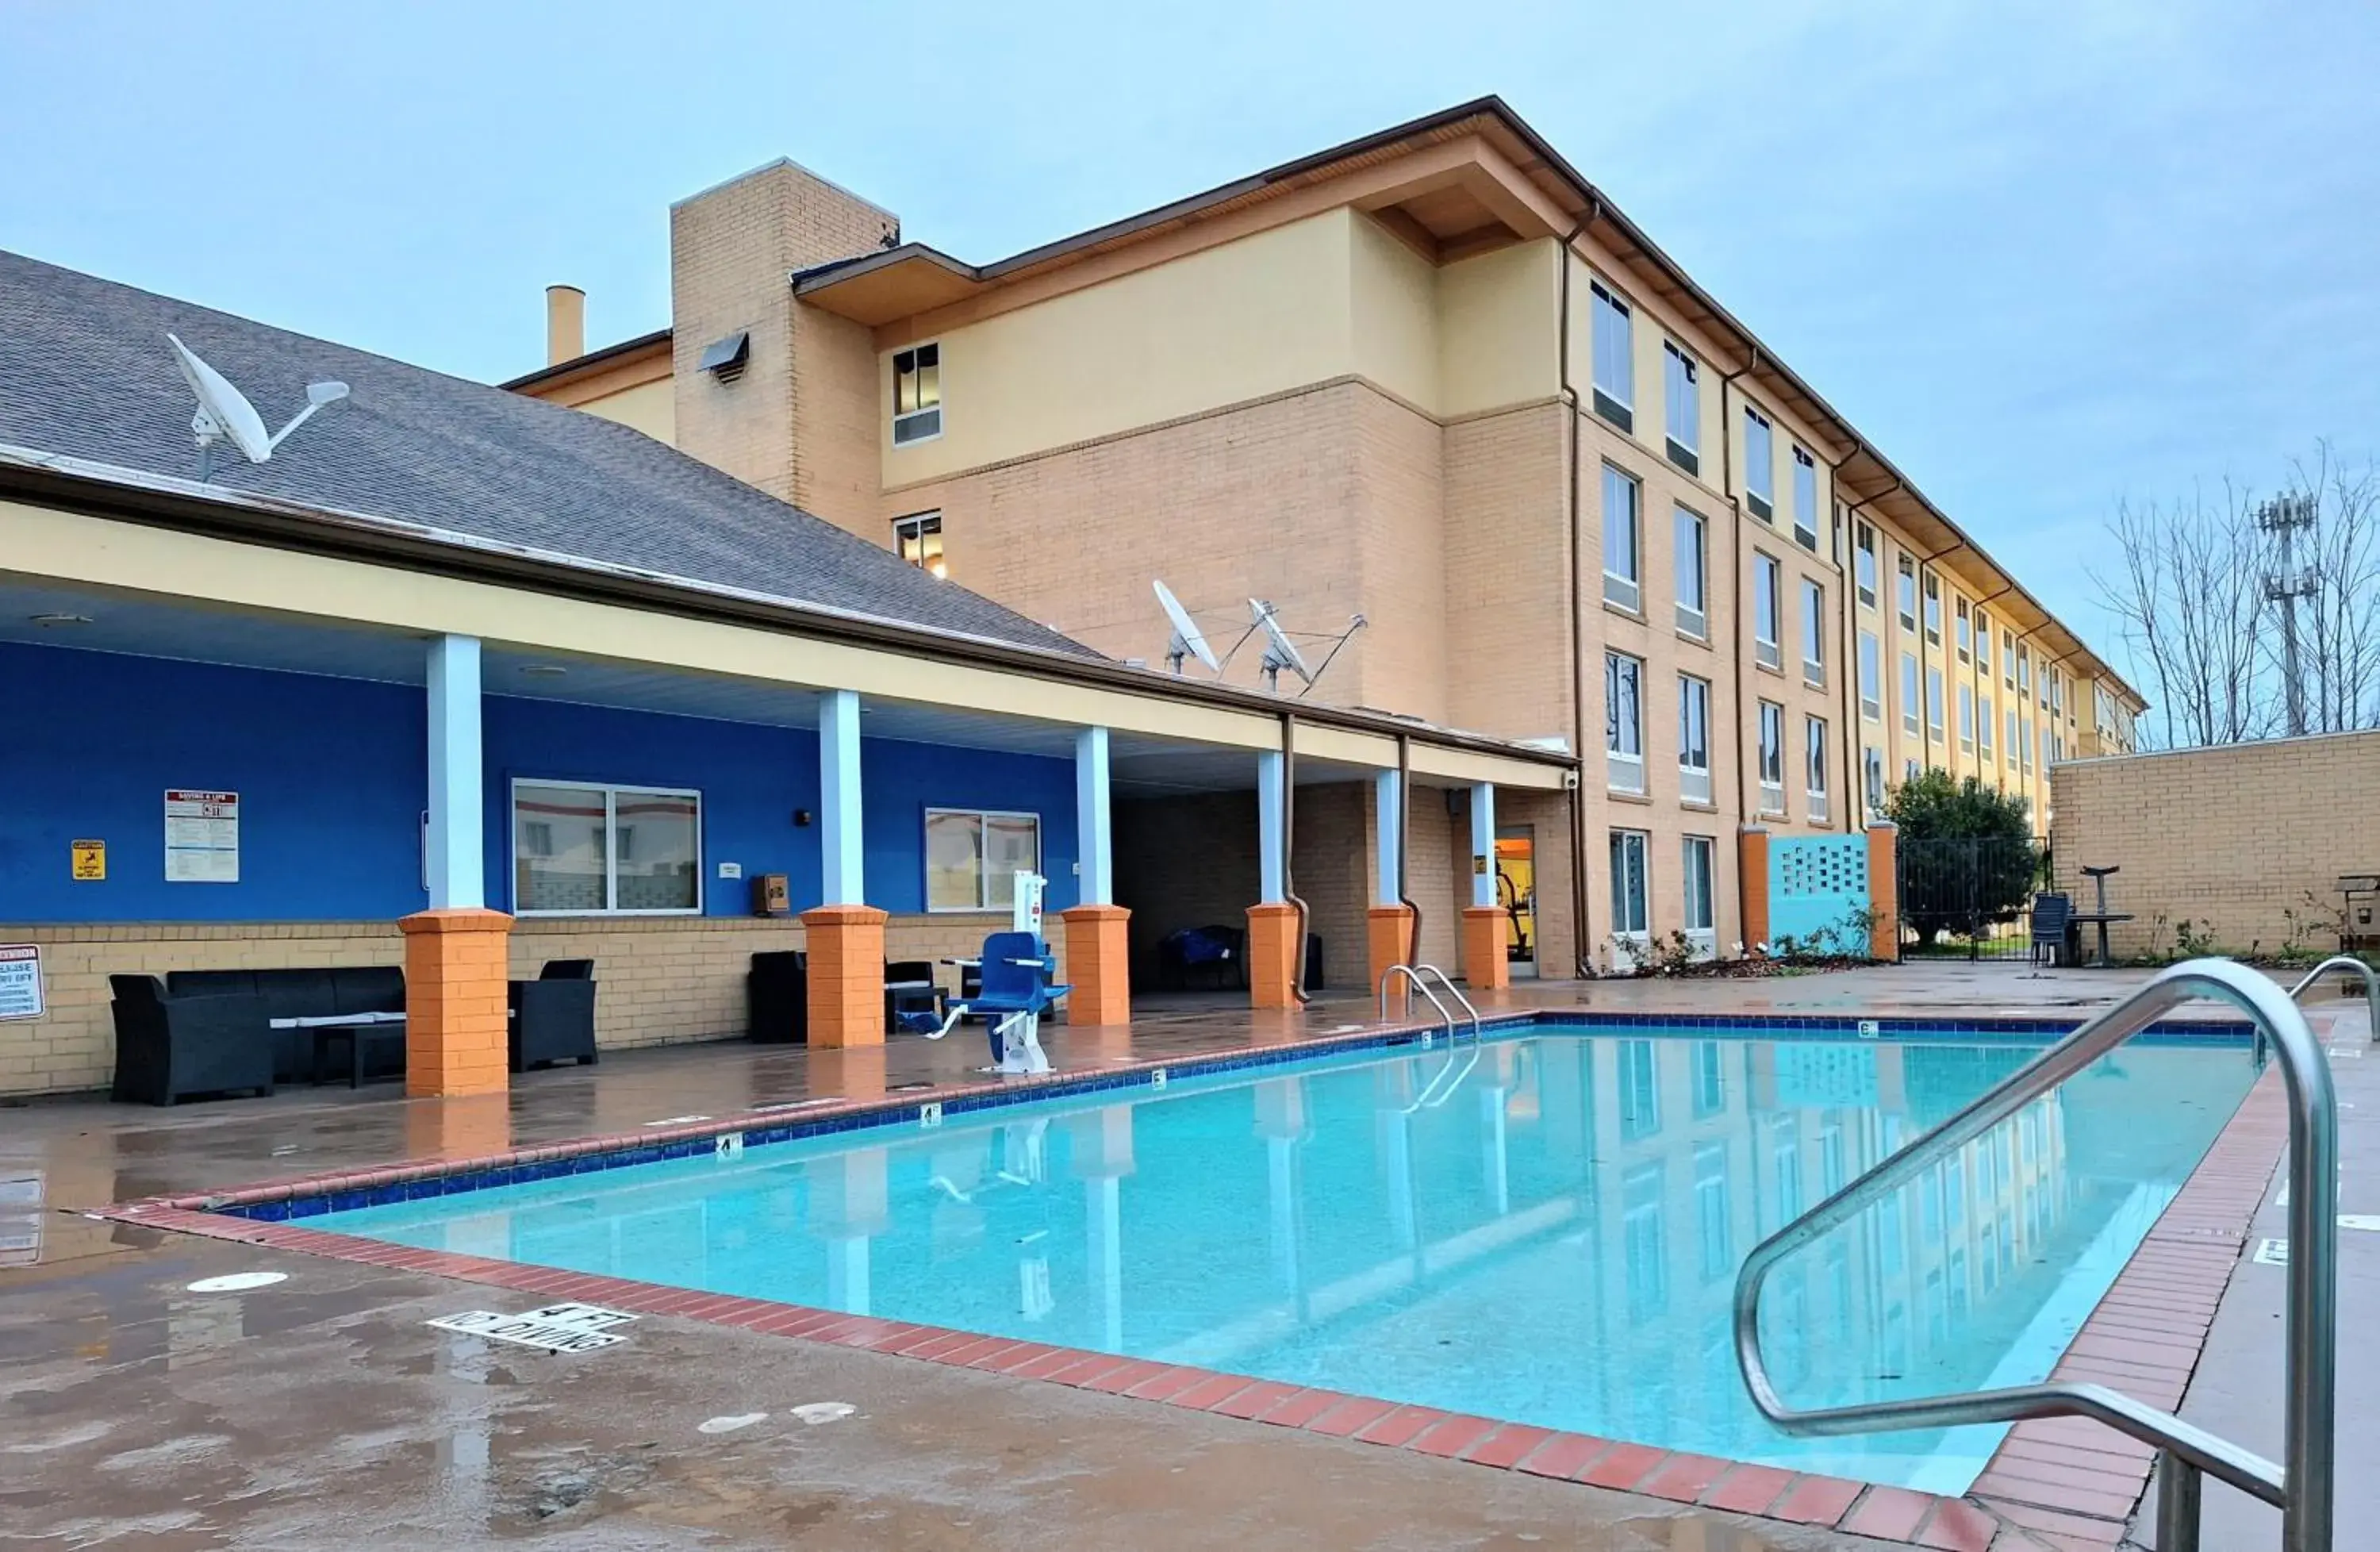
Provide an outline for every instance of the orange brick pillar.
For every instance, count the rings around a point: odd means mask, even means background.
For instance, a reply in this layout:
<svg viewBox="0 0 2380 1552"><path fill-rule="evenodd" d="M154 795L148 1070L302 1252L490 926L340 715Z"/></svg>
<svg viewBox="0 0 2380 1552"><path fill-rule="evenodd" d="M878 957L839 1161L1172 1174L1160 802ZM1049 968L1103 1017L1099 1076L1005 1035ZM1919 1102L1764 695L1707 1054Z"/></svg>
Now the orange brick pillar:
<svg viewBox="0 0 2380 1552"><path fill-rule="evenodd" d="M1370 906L1367 920L1367 985L1376 994L1382 976L1391 965L1409 962L1415 949L1412 940L1414 915L1412 909L1402 904ZM1392 1010L1410 997L1409 989L1402 986L1391 989Z"/></svg>
<svg viewBox="0 0 2380 1552"><path fill-rule="evenodd" d="M504 913L480 908L439 908L400 918L406 946L407 1018L407 1090L408 1097L441 1097L504 1093L508 1089L507 937L513 919Z"/></svg>
<svg viewBox="0 0 2380 1552"><path fill-rule="evenodd" d="M1247 954L1251 1005L1257 1008L1291 1008L1299 1006L1293 988L1296 965L1297 909L1286 902L1265 902L1247 908Z"/></svg>
<svg viewBox="0 0 2380 1552"><path fill-rule="evenodd" d="M833 1049L856 1046L880 1046L885 1040L884 945L888 912L868 905L821 905L800 914L806 929L808 1042L811 1047Z"/></svg>
<svg viewBox="0 0 2380 1552"><path fill-rule="evenodd" d="M1069 1025L1120 1025L1130 1022L1129 910L1111 903L1075 906L1059 914L1064 926L1064 974L1073 988L1062 1004Z"/></svg>
<svg viewBox="0 0 2380 1552"><path fill-rule="evenodd" d="M1899 956L1899 931L1897 888L1897 825L1888 820L1868 825L1866 834L1870 908L1872 912L1870 958L1889 963Z"/></svg>
<svg viewBox="0 0 2380 1552"><path fill-rule="evenodd" d="M1473 989L1497 989L1509 986L1509 963L1506 952L1507 912L1500 905L1472 905L1463 909L1462 936L1463 966L1466 981Z"/></svg>
<svg viewBox="0 0 2380 1552"><path fill-rule="evenodd" d="M1770 833L1765 827L1750 826L1739 830L1739 879L1742 952L1747 955L1765 952L1770 931L1768 887Z"/></svg>

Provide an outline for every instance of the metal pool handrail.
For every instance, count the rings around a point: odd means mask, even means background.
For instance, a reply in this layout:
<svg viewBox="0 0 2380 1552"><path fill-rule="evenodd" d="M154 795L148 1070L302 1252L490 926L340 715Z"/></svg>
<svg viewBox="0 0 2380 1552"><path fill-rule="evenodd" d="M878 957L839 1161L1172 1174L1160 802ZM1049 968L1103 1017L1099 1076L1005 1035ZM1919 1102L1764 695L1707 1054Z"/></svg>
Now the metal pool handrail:
<svg viewBox="0 0 2380 1552"><path fill-rule="evenodd" d="M1445 1026L1451 1043L1456 1033L1455 1019L1445 1004L1431 988L1425 977L1433 976L1463 1010L1471 1024L1475 1040L1484 1037L1484 1025L1476 1009L1439 967L1431 964L1393 964L1382 972L1377 987L1378 1015L1383 1023L1389 1018L1388 998L1390 982L1401 976L1424 996L1437 1011Z"/></svg>
<svg viewBox="0 0 2380 1552"><path fill-rule="evenodd" d="M2325 976L2335 971L2349 972L2362 980L2367 1005L2367 1039L2380 1042L2380 977L2365 961L2354 955L2341 954L2324 961L2289 989L2291 1000L2300 1000Z"/></svg>
<svg viewBox="0 0 2380 1552"><path fill-rule="evenodd" d="M2162 1552L2197 1552L2200 1473L2209 1473L2283 1510L2283 1552L2331 1552L2336 1394L2336 1109L2326 1061L2301 1012L2276 982L2230 961L2203 958L2168 968L1952 1116L1755 1246L1739 1272L1734 1301L1734 1345L1746 1388L1763 1415L1787 1434L1824 1436L1998 1423L2066 1414L2093 1418L2160 1449L2156 1545ZM1941 1158L1973 1141L2193 996L2227 1001L2242 1011L2274 1044L2284 1075L2289 1109L2289 1242L2285 1370L2285 1465L2280 1465L2102 1385L2055 1383L1795 1412L1779 1399L1761 1352L1758 1298L1777 1263L1912 1181Z"/></svg>

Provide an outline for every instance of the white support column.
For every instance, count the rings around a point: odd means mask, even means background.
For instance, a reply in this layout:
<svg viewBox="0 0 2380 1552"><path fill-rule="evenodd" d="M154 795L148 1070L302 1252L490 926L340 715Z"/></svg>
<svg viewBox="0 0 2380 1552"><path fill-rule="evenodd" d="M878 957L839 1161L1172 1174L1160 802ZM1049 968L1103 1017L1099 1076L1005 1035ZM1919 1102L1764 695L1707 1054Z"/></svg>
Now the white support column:
<svg viewBox="0 0 2380 1552"><path fill-rule="evenodd" d="M1401 775L1397 770L1388 770L1378 772L1375 779L1376 797L1376 875L1375 903L1385 906L1400 904L1397 870L1401 830L1404 817Z"/></svg>
<svg viewBox="0 0 2380 1552"><path fill-rule="evenodd" d="M833 690L821 694L819 721L821 782L820 814L823 905L865 904L863 863L859 700L856 691Z"/></svg>
<svg viewBox="0 0 2380 1552"><path fill-rule="evenodd" d="M1257 754L1257 790L1260 902L1278 903L1285 900L1286 872L1283 843L1287 796L1284 786L1284 759L1279 751L1262 751Z"/></svg>
<svg viewBox="0 0 2380 1552"><path fill-rule="evenodd" d="M1496 819L1495 813L1495 790L1492 784L1484 782L1472 785L1470 805L1471 849L1473 857L1472 903L1474 906L1491 907L1499 904L1495 855Z"/></svg>
<svg viewBox="0 0 2380 1552"><path fill-rule="evenodd" d="M1113 904L1112 840L1110 787L1110 732L1105 726L1080 729L1076 736L1075 763L1079 870L1077 904Z"/></svg>
<svg viewBox="0 0 2380 1552"><path fill-rule="evenodd" d="M481 706L481 645L477 637L449 635L430 641L427 661L429 824L426 840L429 904L431 909L474 909L485 907L483 817L484 805Z"/></svg>

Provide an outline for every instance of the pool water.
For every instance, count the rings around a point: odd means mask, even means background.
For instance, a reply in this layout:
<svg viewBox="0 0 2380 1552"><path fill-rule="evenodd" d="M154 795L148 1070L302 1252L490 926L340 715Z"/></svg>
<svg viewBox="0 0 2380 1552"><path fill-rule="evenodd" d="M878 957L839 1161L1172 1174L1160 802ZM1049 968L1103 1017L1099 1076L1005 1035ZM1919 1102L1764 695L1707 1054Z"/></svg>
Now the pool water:
<svg viewBox="0 0 2380 1552"><path fill-rule="evenodd" d="M1743 1393L1730 1340L1732 1279L1751 1245L2030 1059L2037 1047L1916 1035L1865 1041L1541 1029L1451 1050L1401 1048L952 1116L937 1128L891 1127L325 1215L315 1227L399 1243L1172 1362L1951 1495L1964 1490L1998 1444L1998 1427L1831 1439L1789 1439L1761 1420ZM2244 1041L2128 1045L1778 1271L1766 1295L1764 1336L1786 1398L1799 1408L2041 1380L2247 1091L2254 1071Z"/></svg>

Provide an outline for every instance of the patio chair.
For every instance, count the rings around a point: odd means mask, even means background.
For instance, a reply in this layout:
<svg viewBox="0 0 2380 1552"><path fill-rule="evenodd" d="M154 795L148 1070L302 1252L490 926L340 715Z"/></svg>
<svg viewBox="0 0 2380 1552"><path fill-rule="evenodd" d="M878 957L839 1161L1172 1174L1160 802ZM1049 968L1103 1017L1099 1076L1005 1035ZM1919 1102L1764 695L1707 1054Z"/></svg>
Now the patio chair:
<svg viewBox="0 0 2380 1552"><path fill-rule="evenodd" d="M596 983L592 977L592 961L548 961L537 980L508 983L508 1050L510 1070L524 1073L537 1065L570 1061L591 1066L599 1061L595 1037Z"/></svg>
<svg viewBox="0 0 2380 1552"><path fill-rule="evenodd" d="M188 1095L249 1090L268 1097L274 1088L274 1048L264 1000L252 992L173 996L160 978L148 975L110 975L116 1048L112 1098L169 1106Z"/></svg>
<svg viewBox="0 0 2380 1552"><path fill-rule="evenodd" d="M994 1070L1005 1073L1042 1073L1051 1070L1037 1037L1038 1018L1072 989L1069 986L1050 984L1057 964L1037 933L1008 931L990 935L981 951L982 990L974 997L951 1000L937 1027L930 1013L904 1013L903 1025L934 1039L943 1038L963 1016L985 1017Z"/></svg>
<svg viewBox="0 0 2380 1552"><path fill-rule="evenodd" d="M905 1028L904 1015L921 1012L939 1018L940 1004L933 961L886 962L885 972L885 1014L887 1030Z"/></svg>
<svg viewBox="0 0 2380 1552"><path fill-rule="evenodd" d="M2031 959L2034 964L2063 964L2070 958L2067 949L2072 909L2070 897L2063 893L2044 892L2034 895L2030 920Z"/></svg>
<svg viewBox="0 0 2380 1552"><path fill-rule="evenodd" d="M747 1037L755 1043L806 1045L808 1018L806 957L800 950L763 951L751 954L747 981Z"/></svg>

